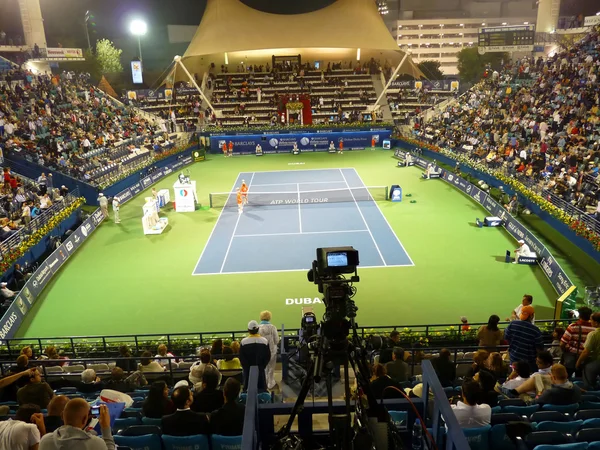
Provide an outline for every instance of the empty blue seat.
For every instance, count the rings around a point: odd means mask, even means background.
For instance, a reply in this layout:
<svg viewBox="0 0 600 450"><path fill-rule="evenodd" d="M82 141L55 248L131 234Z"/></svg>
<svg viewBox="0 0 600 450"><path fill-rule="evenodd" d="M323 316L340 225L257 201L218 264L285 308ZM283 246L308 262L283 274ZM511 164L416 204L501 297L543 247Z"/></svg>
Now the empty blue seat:
<svg viewBox="0 0 600 450"><path fill-rule="evenodd" d="M538 411L530 416L530 421L537 423L547 421L559 422L563 422L571 420L571 418L569 415L556 411Z"/></svg>
<svg viewBox="0 0 600 450"><path fill-rule="evenodd" d="M576 442L589 442L600 441L600 428L586 428L588 429L583 429L579 431L576 435Z"/></svg>
<svg viewBox="0 0 600 450"><path fill-rule="evenodd" d="M600 428L600 418L591 418L583 421L583 423L581 427L581 429L594 428Z"/></svg>
<svg viewBox="0 0 600 450"><path fill-rule="evenodd" d="M588 443L588 450L600 450L600 442L590 442L592 443Z"/></svg>
<svg viewBox="0 0 600 450"><path fill-rule="evenodd" d="M207 436L205 435L184 436L184 437L175 436L163 435L162 440L165 450L188 450L186 449L195 450L210 450L209 440Z"/></svg>
<svg viewBox="0 0 600 450"><path fill-rule="evenodd" d="M574 414L580 407L578 403L566 405L560 405L546 404L542 406L542 411L556 411L564 413ZM598 407L600 410L600 402ZM585 408L588 409L594 409L592 408Z"/></svg>
<svg viewBox="0 0 600 450"><path fill-rule="evenodd" d="M148 434L150 435L134 436L123 436L115 435L114 438L115 442L119 447L123 446L127 446L134 450L162 450L162 444L161 437L156 434Z"/></svg>
<svg viewBox="0 0 600 450"><path fill-rule="evenodd" d="M579 409L585 410L600 409L600 402L587 401L583 401L580 405L580 407Z"/></svg>
<svg viewBox="0 0 600 450"><path fill-rule="evenodd" d="M534 448L534 450L589 450L589 447L587 443L565 443L567 444L551 445L539 445Z"/></svg>
<svg viewBox="0 0 600 450"><path fill-rule="evenodd" d="M524 439L526 444L529 449L533 449L538 446L542 445L546 445L565 444L570 442L569 438L563 433L556 431L543 431L541 432L533 432L526 435Z"/></svg>
<svg viewBox="0 0 600 450"><path fill-rule="evenodd" d="M594 418L600 418L600 410L584 410L580 409L575 415L575 419L579 420L580 419L584 420Z"/></svg>
<svg viewBox="0 0 600 450"><path fill-rule="evenodd" d="M491 450L516 450L517 447L515 445L511 440L506 433L506 425L504 424L493 425L489 434L489 441Z"/></svg>
<svg viewBox="0 0 600 450"><path fill-rule="evenodd" d="M211 435L211 444L212 450L241 450L242 446L242 436L233 436Z"/></svg>
<svg viewBox="0 0 600 450"><path fill-rule="evenodd" d="M583 424L583 420L576 420L578 421L563 422L545 421L537 424L536 431L557 431L573 435L578 431Z"/></svg>
<svg viewBox="0 0 600 450"><path fill-rule="evenodd" d="M536 404L528 406L514 406L510 405L510 406L503 407L503 412L510 413L515 413L524 416L528 417L539 410L539 405Z"/></svg>
<svg viewBox="0 0 600 450"><path fill-rule="evenodd" d="M142 424L144 425L148 425L161 426L162 422L162 419L160 418L156 418L142 417Z"/></svg>
<svg viewBox="0 0 600 450"><path fill-rule="evenodd" d="M140 425L141 425L141 418L137 417L129 417L125 418L120 418L116 419L113 426L113 430L120 430L125 429L131 426Z"/></svg>
<svg viewBox="0 0 600 450"><path fill-rule="evenodd" d="M471 450L488 450L489 434L490 434L491 426L486 424L486 426L474 428L467 428L462 430L469 443Z"/></svg>

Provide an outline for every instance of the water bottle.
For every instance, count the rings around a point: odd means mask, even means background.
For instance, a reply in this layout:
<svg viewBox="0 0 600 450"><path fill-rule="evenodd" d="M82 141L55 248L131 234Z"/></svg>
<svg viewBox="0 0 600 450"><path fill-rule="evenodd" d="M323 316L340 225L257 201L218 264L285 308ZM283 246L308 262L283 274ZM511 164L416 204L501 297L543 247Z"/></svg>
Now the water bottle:
<svg viewBox="0 0 600 450"><path fill-rule="evenodd" d="M417 418L414 423L412 431L412 450L422 450L423 448L422 428L420 420Z"/></svg>

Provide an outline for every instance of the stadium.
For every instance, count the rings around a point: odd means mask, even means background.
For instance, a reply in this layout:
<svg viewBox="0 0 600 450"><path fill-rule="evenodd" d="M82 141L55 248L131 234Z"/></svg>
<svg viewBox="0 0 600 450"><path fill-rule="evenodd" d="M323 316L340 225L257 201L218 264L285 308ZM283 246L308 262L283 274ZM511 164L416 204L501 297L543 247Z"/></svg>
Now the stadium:
<svg viewBox="0 0 600 450"><path fill-rule="evenodd" d="M0 143L4 181L0 198L2 294L0 333L0 448L54 448L71 433L100 448L168 450L178 448L323 448L600 449L600 342L594 334L600 323L600 108L597 74L600 64L600 23L595 11L574 21L560 20L548 2L537 2L537 23L480 28L478 44L465 44L457 55L459 75L437 76L428 62L415 63L409 48L400 48L385 19L387 1L337 0L276 7L260 1L207 0L195 27L169 27L169 37L186 43L186 51L169 54L155 80L149 80L156 49L141 48L146 25L138 20L131 29L138 41L126 84L112 73L88 71L107 43L90 41L94 13L85 12L88 50L50 46L52 22L40 1L0 4L6 16L20 19L20 29L0 19ZM461 58L475 54L476 78L467 80ZM26 443L15 430L31 433Z"/></svg>

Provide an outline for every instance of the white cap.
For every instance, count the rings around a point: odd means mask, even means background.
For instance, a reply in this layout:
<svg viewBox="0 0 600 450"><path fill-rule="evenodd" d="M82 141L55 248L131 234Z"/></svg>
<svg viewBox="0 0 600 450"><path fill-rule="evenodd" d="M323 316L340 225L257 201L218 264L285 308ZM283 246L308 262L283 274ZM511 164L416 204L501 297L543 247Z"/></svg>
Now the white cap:
<svg viewBox="0 0 600 450"><path fill-rule="evenodd" d="M248 324L248 330L251 331L259 328L259 326L256 320L251 320Z"/></svg>
<svg viewBox="0 0 600 450"><path fill-rule="evenodd" d="M518 243L521 244L525 244L525 241L521 239L522 240L518 240Z"/></svg>
<svg viewBox="0 0 600 450"><path fill-rule="evenodd" d="M5 282L1 282L0 285L0 287L6 287L7 285L7 283Z"/></svg>

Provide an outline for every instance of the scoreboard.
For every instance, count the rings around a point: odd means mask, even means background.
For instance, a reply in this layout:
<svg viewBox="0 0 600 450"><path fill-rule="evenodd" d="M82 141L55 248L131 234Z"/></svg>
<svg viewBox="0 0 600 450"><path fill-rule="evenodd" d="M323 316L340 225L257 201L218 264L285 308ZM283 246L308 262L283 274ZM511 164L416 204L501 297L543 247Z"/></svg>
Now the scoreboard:
<svg viewBox="0 0 600 450"><path fill-rule="evenodd" d="M480 28L478 35L478 44L479 48L486 52L500 52L523 51L533 51L535 38L535 25L523 25L521 26L513 26L491 27Z"/></svg>

